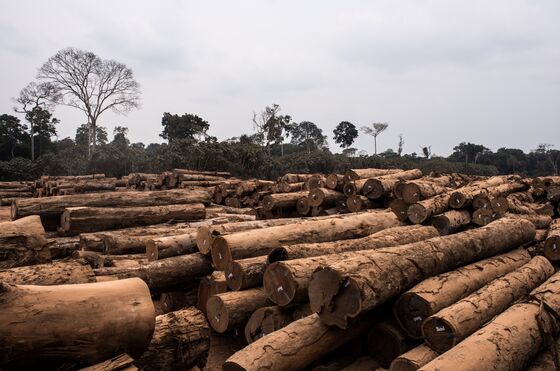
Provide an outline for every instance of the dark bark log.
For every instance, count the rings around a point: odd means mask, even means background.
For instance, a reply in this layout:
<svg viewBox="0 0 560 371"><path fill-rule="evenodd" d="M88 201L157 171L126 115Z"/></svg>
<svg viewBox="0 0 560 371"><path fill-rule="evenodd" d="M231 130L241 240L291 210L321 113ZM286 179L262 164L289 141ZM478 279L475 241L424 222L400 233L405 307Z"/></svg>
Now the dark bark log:
<svg viewBox="0 0 560 371"><path fill-rule="evenodd" d="M272 306L262 307L254 311L246 324L244 333L248 344L253 342L286 326L292 322L312 314L308 305L288 307Z"/></svg>
<svg viewBox="0 0 560 371"><path fill-rule="evenodd" d="M267 266L267 256L260 256L251 258L231 261L233 262L227 266L224 272L228 286L231 290L236 291L242 290L259 286L262 286L264 272Z"/></svg>
<svg viewBox="0 0 560 371"><path fill-rule="evenodd" d="M214 295L227 292L228 288L224 272L220 271L215 271L210 275L202 278L199 283L197 299L197 308L206 314L206 307L208 298Z"/></svg>
<svg viewBox="0 0 560 371"><path fill-rule="evenodd" d="M120 354L120 355L113 357L110 359L88 367L82 368L78 371L134 371L139 370L134 363L134 359L127 354Z"/></svg>
<svg viewBox="0 0 560 371"><path fill-rule="evenodd" d="M249 290L227 292L215 295L210 297L207 302L206 308L208 320L213 329L217 332L222 333L232 330L237 327L244 325L250 317L253 312L259 308L269 304L267 297L263 290L259 288L247 289Z"/></svg>
<svg viewBox="0 0 560 371"><path fill-rule="evenodd" d="M291 209L296 209L296 204L299 198L307 196L309 192L305 191L301 192L281 193L272 194L265 196L262 201L263 206L265 210L271 210L280 208Z"/></svg>
<svg viewBox="0 0 560 371"><path fill-rule="evenodd" d="M391 364L390 369L392 371L413 371L417 370L423 366L427 364L439 356L440 355L425 344L421 344L396 358Z"/></svg>
<svg viewBox="0 0 560 371"><path fill-rule="evenodd" d="M338 202L346 198L344 193L325 188L316 188L309 191L309 202L312 207L322 206L323 207L329 207L336 206L337 202Z"/></svg>
<svg viewBox="0 0 560 371"><path fill-rule="evenodd" d="M95 276L91 268L87 262L83 260L70 260L68 261L62 260L46 264L14 268L4 270L0 271L0 282L22 285L54 285L71 284L95 282Z"/></svg>
<svg viewBox="0 0 560 371"><path fill-rule="evenodd" d="M190 254L198 251L196 244L197 233L195 232L188 233L179 235L155 238L149 239L145 246L145 251L147 256L150 261L182 255Z"/></svg>
<svg viewBox="0 0 560 371"><path fill-rule="evenodd" d="M15 221L0 223L0 269L4 269L28 265L47 263L51 261L51 256L44 229L38 216L31 216Z"/></svg>
<svg viewBox="0 0 560 371"><path fill-rule="evenodd" d="M368 354L381 364L380 365L386 368L390 366L393 360L400 355L417 346L419 342L409 338L406 334L393 319L389 319L374 326L370 331L368 335Z"/></svg>
<svg viewBox="0 0 560 371"><path fill-rule="evenodd" d="M560 261L560 219L555 219L550 225L548 229L548 234L545 242L544 249L544 253L547 258L552 261Z"/></svg>
<svg viewBox="0 0 560 371"><path fill-rule="evenodd" d="M471 215L470 211L466 210L451 210L442 214L434 216L431 221L433 226L436 227L441 235L446 235L451 234L457 232L467 225L471 223Z"/></svg>

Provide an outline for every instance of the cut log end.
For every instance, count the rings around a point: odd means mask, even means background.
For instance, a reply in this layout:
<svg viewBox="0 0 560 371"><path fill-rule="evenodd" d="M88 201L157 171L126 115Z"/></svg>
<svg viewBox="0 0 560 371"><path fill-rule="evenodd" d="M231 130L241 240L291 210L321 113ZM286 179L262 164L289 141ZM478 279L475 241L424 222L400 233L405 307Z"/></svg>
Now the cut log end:
<svg viewBox="0 0 560 371"><path fill-rule="evenodd" d="M467 201L467 200L466 196L462 193L458 192L454 192L450 197L449 202L449 207L456 209L458 209L464 207L464 206Z"/></svg>
<svg viewBox="0 0 560 371"><path fill-rule="evenodd" d="M352 212L358 212L363 210L365 205L364 204L361 197L357 195L351 195L347 198L346 203L346 205L348 209Z"/></svg>
<svg viewBox="0 0 560 371"><path fill-rule="evenodd" d="M443 319L432 316L426 319L422 326L422 332L424 335L426 343L434 350L440 353L445 352L457 344L457 338L452 325Z"/></svg>
<svg viewBox="0 0 560 371"><path fill-rule="evenodd" d="M213 296L208 299L206 307L207 315L208 320L211 326L215 331L219 333L223 333L227 331L229 324L229 315L228 310L226 306L219 296Z"/></svg>
<svg viewBox="0 0 560 371"><path fill-rule="evenodd" d="M397 217L399 221L406 221L408 218L408 210L409 206L405 201L397 199L395 199L390 202L389 206L390 208Z"/></svg>
<svg viewBox="0 0 560 371"><path fill-rule="evenodd" d="M557 236L547 237L544 247L544 253L547 258L552 261L560 261L560 237Z"/></svg>
<svg viewBox="0 0 560 371"><path fill-rule="evenodd" d="M158 260L159 254L158 248L153 240L150 240L146 245L146 255L148 259L148 261L154 261Z"/></svg>
<svg viewBox="0 0 560 371"><path fill-rule="evenodd" d="M408 204L413 204L419 202L422 198L420 189L418 185L413 183L407 183L402 187L402 191L401 192L403 201L404 201Z"/></svg>
<svg viewBox="0 0 560 371"><path fill-rule="evenodd" d="M338 175L333 173L334 174L329 174L326 178L325 186L330 189L336 189L338 185L339 180L339 176Z"/></svg>
<svg viewBox="0 0 560 371"><path fill-rule="evenodd" d="M273 198L269 195L266 196L262 198L262 205L264 209L269 211L273 209L275 205Z"/></svg>
<svg viewBox="0 0 560 371"><path fill-rule="evenodd" d="M377 179L368 179L364 185L363 190L363 194L367 196L368 198L373 199L377 199L381 198L385 194L385 190L381 181Z"/></svg>
<svg viewBox="0 0 560 371"><path fill-rule="evenodd" d="M302 197L297 200L296 205L296 209L299 215L308 215L311 209L311 206L308 198L306 197Z"/></svg>
<svg viewBox="0 0 560 371"><path fill-rule="evenodd" d="M263 283L264 289L269 299L276 304L282 306L288 305L295 297L297 289L297 284L290 270L284 266L279 264L271 264L267 269L263 277Z"/></svg>
<svg viewBox="0 0 560 371"><path fill-rule="evenodd" d="M416 224L420 224L427 220L431 215L430 211L420 204L416 204L410 205L407 212L409 220L413 223Z"/></svg>
<svg viewBox="0 0 560 371"><path fill-rule="evenodd" d="M211 243L211 232L209 227L205 226L198 227L196 239L197 246L200 252L204 254L208 254L210 253Z"/></svg>
<svg viewBox="0 0 560 371"><path fill-rule="evenodd" d="M409 336L417 339L422 337L422 329L421 327L424 320L432 314L429 303L422 299L422 297L412 293L405 293L396 301L394 308L394 314L402 328L406 331Z"/></svg>
<svg viewBox="0 0 560 371"><path fill-rule="evenodd" d="M230 289L234 291L240 291L244 285L245 279L245 274L243 269L237 261L233 261L232 263L227 266L224 272L225 274L227 284Z"/></svg>
<svg viewBox="0 0 560 371"><path fill-rule="evenodd" d="M353 183L345 183L343 187L343 193L347 196L356 195L357 193L357 188L355 184Z"/></svg>
<svg viewBox="0 0 560 371"><path fill-rule="evenodd" d="M221 237L217 237L212 244L211 253L212 261L215 267L220 270L224 270L233 261L230 249L226 240Z"/></svg>
<svg viewBox="0 0 560 371"><path fill-rule="evenodd" d="M267 258L267 264L271 264L275 262L288 260L288 254L285 248L284 247L280 247L272 250L269 254Z"/></svg>

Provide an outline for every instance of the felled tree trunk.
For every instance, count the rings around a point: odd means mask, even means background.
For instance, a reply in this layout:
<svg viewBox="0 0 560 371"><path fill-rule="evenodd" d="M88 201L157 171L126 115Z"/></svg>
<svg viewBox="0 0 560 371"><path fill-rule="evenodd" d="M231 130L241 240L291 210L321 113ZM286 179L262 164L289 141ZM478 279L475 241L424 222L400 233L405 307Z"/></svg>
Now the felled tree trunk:
<svg viewBox="0 0 560 371"><path fill-rule="evenodd" d="M227 283L230 289L234 291L238 291L259 286L262 286L264 272L267 266L267 256L261 256L245 259L235 260L226 267L225 271L224 271Z"/></svg>
<svg viewBox="0 0 560 371"><path fill-rule="evenodd" d="M344 193L336 191L326 188L313 188L309 193L309 202L312 207L322 206L323 207L329 207L336 206L337 202L338 202L346 198Z"/></svg>
<svg viewBox="0 0 560 371"><path fill-rule="evenodd" d="M367 168L365 169L352 169L344 173L343 180L346 183L353 180L382 176L399 172L404 171L400 169L385 169Z"/></svg>
<svg viewBox="0 0 560 371"><path fill-rule="evenodd" d="M145 283L138 279L131 279L99 283L51 286L36 286L0 284L0 324L1 351L3 355L0 365L3 369L56 369L63 366L97 363L123 351L133 356L139 356L148 346L154 329L155 318L154 309L148 288Z"/></svg>
<svg viewBox="0 0 560 371"><path fill-rule="evenodd" d="M183 221L191 221L205 219L205 206L202 204L190 204L188 205L175 205L144 207L110 208L78 207L65 209L61 217L61 229L64 234L68 235L131 227L156 224L168 222L172 220Z"/></svg>
<svg viewBox="0 0 560 371"><path fill-rule="evenodd" d="M413 204L428 198L441 194L446 193L453 182L452 178L448 176L444 176L437 178L421 179L407 182L403 185L402 196L403 201L409 204Z"/></svg>
<svg viewBox="0 0 560 371"><path fill-rule="evenodd" d="M213 329L220 334L245 324L255 310L268 304L267 296L262 289L258 288L248 289L249 290L226 292L212 296L208 299L206 307L208 320Z"/></svg>
<svg viewBox="0 0 560 371"><path fill-rule="evenodd" d="M264 197L262 201L262 204L265 210L270 210L282 208L291 209L295 209L297 201L301 197L305 197L310 192L304 191L300 192L282 193L271 194Z"/></svg>
<svg viewBox="0 0 560 371"><path fill-rule="evenodd" d="M520 249L470 264L455 270L428 278L401 295L395 304L394 309L395 317L411 338L422 338L422 323L426 318L477 290L500 276L512 272L530 261L530 255L525 249Z"/></svg>
<svg viewBox="0 0 560 371"><path fill-rule="evenodd" d="M136 362L142 369L147 371L172 370L185 370L195 366L203 368L205 364L210 345L210 329L203 312L191 307L161 315L156 317L154 334L148 348Z"/></svg>
<svg viewBox="0 0 560 371"><path fill-rule="evenodd" d="M71 256L73 252L79 250L79 237L59 237L48 240L48 246L52 259L62 259Z"/></svg>
<svg viewBox="0 0 560 371"><path fill-rule="evenodd" d="M457 209L463 208L471 205L474 198L482 194L487 194L493 196L506 196L510 193L522 191L526 189L526 185L522 183L518 177L511 178L500 176L496 176L485 180L476 182L475 184L457 189L451 196L449 202L450 208Z"/></svg>
<svg viewBox="0 0 560 371"><path fill-rule="evenodd" d="M427 364L440 355L425 344L422 344L418 346L395 358L391 364L390 369L392 371L413 371L417 370L423 366Z"/></svg>
<svg viewBox="0 0 560 371"><path fill-rule="evenodd" d="M145 251L147 256L150 261L176 256L190 254L198 251L196 244L196 240L197 232L192 232L190 233L165 237L153 238L149 239L145 246Z"/></svg>
<svg viewBox="0 0 560 371"><path fill-rule="evenodd" d="M451 195L450 191L447 192L411 205L410 206L407 212L410 221L415 224L420 224L426 221L433 215L441 214L448 210L449 206L449 200Z"/></svg>
<svg viewBox="0 0 560 371"><path fill-rule="evenodd" d="M332 324L344 328L347 320L384 302L432 275L436 275L484 258L505 252L532 240L535 235L534 224L524 220L501 219L487 226L448 236L438 237L404 246L378 250L368 250L355 253L355 257L341 261L332 261L328 267L315 271L309 284L309 297L312 310L320 315L325 324Z"/></svg>
<svg viewBox="0 0 560 371"><path fill-rule="evenodd" d="M333 174L329 174L326 178L325 185L327 188L335 190L341 192L344 184L344 176L341 174L331 173Z"/></svg>
<svg viewBox="0 0 560 371"><path fill-rule="evenodd" d="M210 297L217 294L223 293L228 291L228 288L224 272L220 271L215 271L210 275L202 278L199 284L197 298L197 308L206 314L206 307L209 296Z"/></svg>
<svg viewBox="0 0 560 371"><path fill-rule="evenodd" d="M435 216L432 219L432 225L437 228L441 235L446 235L457 232L462 228L467 225L471 222L471 214L469 210L451 210Z"/></svg>
<svg viewBox="0 0 560 371"><path fill-rule="evenodd" d="M386 368L390 366L392 361L398 356L413 348L418 345L418 341L415 341L407 336L407 335L392 318L377 324L369 331L368 338L368 351L369 355L379 362L380 365Z"/></svg>
<svg viewBox="0 0 560 371"><path fill-rule="evenodd" d="M217 268L223 270L233 259L240 259L268 254L273 248L288 244L308 242L321 242L360 237L367 235L386 228L396 226L400 224L395 215L389 212L373 213L353 214L325 219L310 221L306 221L280 226L271 227L261 230L253 230L217 237L212 245L212 261Z"/></svg>
<svg viewBox="0 0 560 371"><path fill-rule="evenodd" d="M422 177L422 172L418 169L414 169L369 179L365 184L363 188L363 194L369 198L374 199L378 199L390 193L397 182L405 180L410 180L417 179Z"/></svg>
<svg viewBox="0 0 560 371"><path fill-rule="evenodd" d="M134 363L134 359L127 354L121 354L112 358L89 367L82 368L78 371L137 371L138 369Z"/></svg>
<svg viewBox="0 0 560 371"><path fill-rule="evenodd" d="M26 285L56 285L69 284L88 283L96 281L93 271L88 263L83 260L62 260L46 264L13 268L0 271L0 282L11 284Z"/></svg>
<svg viewBox="0 0 560 371"><path fill-rule="evenodd" d="M445 352L476 331L488 321L505 310L514 303L521 299L527 298L530 292L554 274L554 269L547 259L538 255L529 262L516 270L497 279L461 300L439 311L425 320L422 325L422 334L431 348L441 353Z"/></svg>
<svg viewBox="0 0 560 371"><path fill-rule="evenodd" d="M308 305L303 305L301 306L284 307L272 306L262 307L254 311L246 324L244 333L246 339L249 344L257 340L262 337L272 333L286 326L294 321L312 314Z"/></svg>
<svg viewBox="0 0 560 371"><path fill-rule="evenodd" d="M16 221L0 223L0 269L11 268L21 266L46 263L51 261L51 256L44 229L38 216L30 216Z"/></svg>
<svg viewBox="0 0 560 371"><path fill-rule="evenodd" d="M544 253L547 258L553 261L560 261L560 219L555 219L550 225L548 230L548 234L545 242L544 249Z"/></svg>

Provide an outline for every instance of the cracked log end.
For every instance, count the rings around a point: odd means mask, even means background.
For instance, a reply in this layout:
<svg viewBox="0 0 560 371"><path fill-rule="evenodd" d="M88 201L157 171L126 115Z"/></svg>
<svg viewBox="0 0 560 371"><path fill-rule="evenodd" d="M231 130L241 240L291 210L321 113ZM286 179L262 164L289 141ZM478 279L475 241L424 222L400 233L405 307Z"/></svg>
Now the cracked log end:
<svg viewBox="0 0 560 371"><path fill-rule="evenodd" d="M426 343L433 349L438 352L441 353L445 352L457 344L457 339L455 331L452 325L444 319L435 317L428 317L422 326L422 333L424 334Z"/></svg>
<svg viewBox="0 0 560 371"><path fill-rule="evenodd" d="M211 249L211 253L212 261L215 267L219 270L224 270L232 262L232 258L231 251L226 240L222 237L216 237L213 242Z"/></svg>
<svg viewBox="0 0 560 371"><path fill-rule="evenodd" d="M431 215L430 211L420 204L416 204L410 205L407 212L409 220L413 223L416 224L420 224L427 220Z"/></svg>
<svg viewBox="0 0 560 371"><path fill-rule="evenodd" d="M393 309L395 317L401 326L407 333L411 337L417 339L422 338L422 324L424 320L433 314L431 309L429 303L414 293L403 293L396 302Z"/></svg>
<svg viewBox="0 0 560 371"><path fill-rule="evenodd" d="M361 292L356 282L351 278L345 279L337 272L328 267L315 271L309 283L309 296L311 309L313 313L318 313L323 323L327 325L333 325L346 330L348 323L348 318L355 318L361 311Z"/></svg>
<svg viewBox="0 0 560 371"><path fill-rule="evenodd" d="M357 193L357 188L355 184L353 183L345 183L343 187L343 193L347 196L356 195Z"/></svg>
<svg viewBox="0 0 560 371"><path fill-rule="evenodd" d="M422 198L420 189L417 184L411 183L407 183L403 185L401 193L402 194L402 198L405 202L409 204L413 204L419 202Z"/></svg>
<svg viewBox="0 0 560 371"><path fill-rule="evenodd" d="M276 304L282 306L288 305L294 298L297 291L297 283L289 269L282 265L274 263L270 265L266 270L263 277L263 283L264 289L269 299Z"/></svg>
<svg viewBox="0 0 560 371"><path fill-rule="evenodd" d="M382 197L385 193L385 191L382 182L377 179L368 179L364 185L363 190L363 194L367 196L368 198L373 199L378 199Z"/></svg>

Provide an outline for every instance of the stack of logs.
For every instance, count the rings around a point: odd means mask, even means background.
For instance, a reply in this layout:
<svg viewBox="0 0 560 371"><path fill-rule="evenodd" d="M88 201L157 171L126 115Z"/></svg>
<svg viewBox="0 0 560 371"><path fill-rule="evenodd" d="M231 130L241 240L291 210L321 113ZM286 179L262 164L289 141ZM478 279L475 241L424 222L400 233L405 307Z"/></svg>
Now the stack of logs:
<svg viewBox="0 0 560 371"><path fill-rule="evenodd" d="M12 182L0 182L0 206L9 206L15 199L22 198L26 198L33 197L34 191L33 182L20 182L14 181Z"/></svg>
<svg viewBox="0 0 560 371"><path fill-rule="evenodd" d="M242 197L265 191L257 209L273 204L269 211L297 208L301 199L325 212L285 214L280 218L258 220L251 209L212 204L211 192L188 188L148 192L111 192L16 200L11 207L13 220L0 225L0 369L174 370L195 367L208 370L388 369L395 370L549 369L555 365L555 345L560 334L560 274L555 274L554 264L560 260L560 219L553 218L558 203L554 192L560 181L557 177L529 180L514 176L475 179L457 174L423 175L417 170L356 169L343 175L288 175L280 182L244 182L224 187L228 198L242 185L248 190ZM431 211L421 223L414 219L417 204ZM396 209L405 202L406 217ZM287 195L300 193L293 204Z"/></svg>
<svg viewBox="0 0 560 371"><path fill-rule="evenodd" d="M126 178L121 179L105 177L105 174L90 174L92 175L68 176L42 176L34 182L35 189L34 196L39 197L78 194L113 191L125 189L127 184Z"/></svg>
<svg viewBox="0 0 560 371"><path fill-rule="evenodd" d="M172 189L177 188L212 187L222 184L238 184L240 180L233 178L229 172L215 171L205 171L182 169L173 169L170 171L166 171L159 174L145 173L130 173L127 177L127 184L128 188L147 191Z"/></svg>

